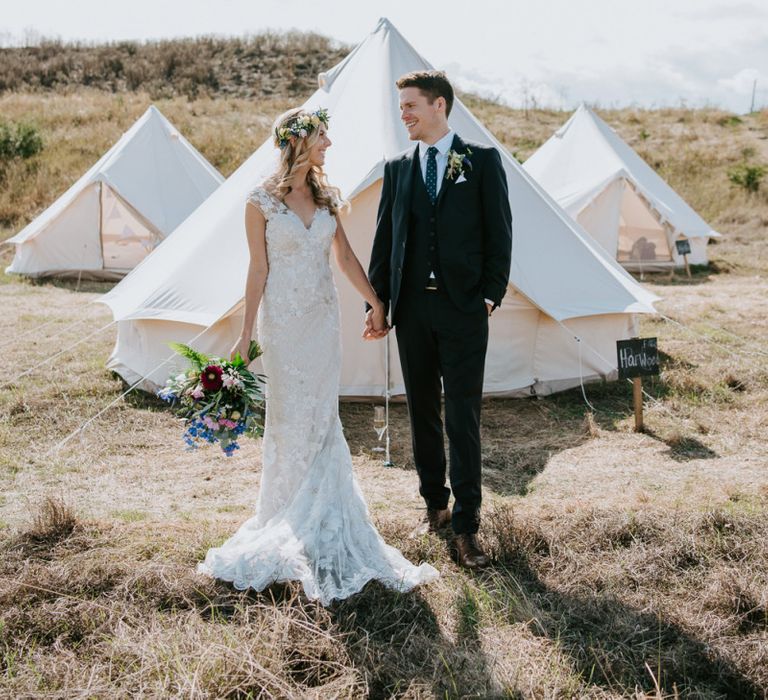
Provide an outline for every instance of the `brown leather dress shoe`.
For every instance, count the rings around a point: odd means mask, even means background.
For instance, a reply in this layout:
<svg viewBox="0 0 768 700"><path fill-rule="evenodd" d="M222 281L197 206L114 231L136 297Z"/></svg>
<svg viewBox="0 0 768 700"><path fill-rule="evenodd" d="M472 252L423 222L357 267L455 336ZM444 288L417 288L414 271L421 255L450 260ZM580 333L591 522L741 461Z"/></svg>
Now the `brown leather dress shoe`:
<svg viewBox="0 0 768 700"><path fill-rule="evenodd" d="M415 528L411 534L412 537L417 537L425 535L430 532L433 533L438 533L450 527L451 521L451 512L449 508L441 509L432 509L428 508L426 515L422 522Z"/></svg>
<svg viewBox="0 0 768 700"><path fill-rule="evenodd" d="M473 569L485 567L489 565L491 559L481 550L476 534L458 534L455 539L455 543L457 551L457 559L459 564L463 567Z"/></svg>

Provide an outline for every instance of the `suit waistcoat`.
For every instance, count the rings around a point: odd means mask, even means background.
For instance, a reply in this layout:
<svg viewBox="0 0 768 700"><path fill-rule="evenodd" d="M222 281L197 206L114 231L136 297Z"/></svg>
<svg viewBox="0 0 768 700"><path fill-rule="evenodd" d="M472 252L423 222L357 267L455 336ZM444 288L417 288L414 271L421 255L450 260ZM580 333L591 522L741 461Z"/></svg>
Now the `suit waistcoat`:
<svg viewBox="0 0 768 700"><path fill-rule="evenodd" d="M405 253L403 276L403 286L409 290L421 290L428 284L430 272L434 272L439 285L441 279L439 267L436 216L436 207L430 200L422 175L418 156L414 160L414 171L412 179L412 192L409 216L408 234Z"/></svg>

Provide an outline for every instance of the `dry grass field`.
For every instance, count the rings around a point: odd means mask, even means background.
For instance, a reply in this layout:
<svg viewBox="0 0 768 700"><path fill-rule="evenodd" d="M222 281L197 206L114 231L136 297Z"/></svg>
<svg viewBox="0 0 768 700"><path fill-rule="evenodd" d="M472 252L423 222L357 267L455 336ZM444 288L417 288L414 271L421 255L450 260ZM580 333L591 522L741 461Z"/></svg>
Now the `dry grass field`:
<svg viewBox="0 0 768 700"><path fill-rule="evenodd" d="M208 547L224 540L253 509L260 471L259 444L248 444L229 460L210 450L184 452L175 420L154 397L132 393L59 451L55 444L120 394L123 384L103 368L115 336L111 328L21 380L14 377L110 322L107 309L92 303L107 284L36 283L0 276L0 696L18 698L226 697L231 698L625 698L762 698L768 695L768 346L768 200L765 188L751 194L728 181L727 171L740 163L768 163L768 112L738 118L713 110L626 110L600 113L726 237L710 248L711 267L693 276L646 280L663 299L657 308L683 327L655 317L643 320L642 334L658 336L663 357L661 377L647 383L646 434L632 432L631 388L627 383L588 384L589 411L578 390L539 400L487 401L483 417L486 501L482 538L494 556L493 567L477 575L457 569L438 537L411 540L406 535L420 515L405 408L393 408L394 469L377 462L370 404L342 404L341 413L359 479L383 535L413 560L430 560L443 574L439 581L409 595L396 595L374 584L354 598L326 609L307 602L292 585L275 587L261 594L241 593L193 573ZM22 227L104 151L149 104L148 94L79 91L69 95L8 93L0 96L2 118L36 123L46 144L39 156L7 162L0 173L0 241ZM263 140L273 115L288 105L286 99L178 98L160 100L157 105L224 174L229 174ZM467 96L471 107L522 161L568 116L560 112L517 112Z"/></svg>

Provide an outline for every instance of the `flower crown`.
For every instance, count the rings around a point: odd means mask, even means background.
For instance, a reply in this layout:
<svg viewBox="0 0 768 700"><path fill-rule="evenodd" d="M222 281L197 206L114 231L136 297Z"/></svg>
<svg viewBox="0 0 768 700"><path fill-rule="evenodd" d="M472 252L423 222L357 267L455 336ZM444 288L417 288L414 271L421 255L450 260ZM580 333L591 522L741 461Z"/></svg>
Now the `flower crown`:
<svg viewBox="0 0 768 700"><path fill-rule="evenodd" d="M320 108L311 113L303 113L293 118L281 127L275 129L275 141L277 146L282 149L289 143L292 138L305 138L323 123L327 129L329 124L329 117L327 108Z"/></svg>

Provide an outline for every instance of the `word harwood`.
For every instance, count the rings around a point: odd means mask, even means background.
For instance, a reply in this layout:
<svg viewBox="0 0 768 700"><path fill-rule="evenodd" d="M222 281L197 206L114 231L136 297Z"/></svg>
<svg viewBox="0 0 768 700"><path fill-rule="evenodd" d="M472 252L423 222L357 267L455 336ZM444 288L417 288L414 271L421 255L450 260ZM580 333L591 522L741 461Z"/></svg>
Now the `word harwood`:
<svg viewBox="0 0 768 700"><path fill-rule="evenodd" d="M621 379L655 375L659 373L659 366L657 344L657 338L623 340L617 341L618 364L619 378Z"/></svg>

